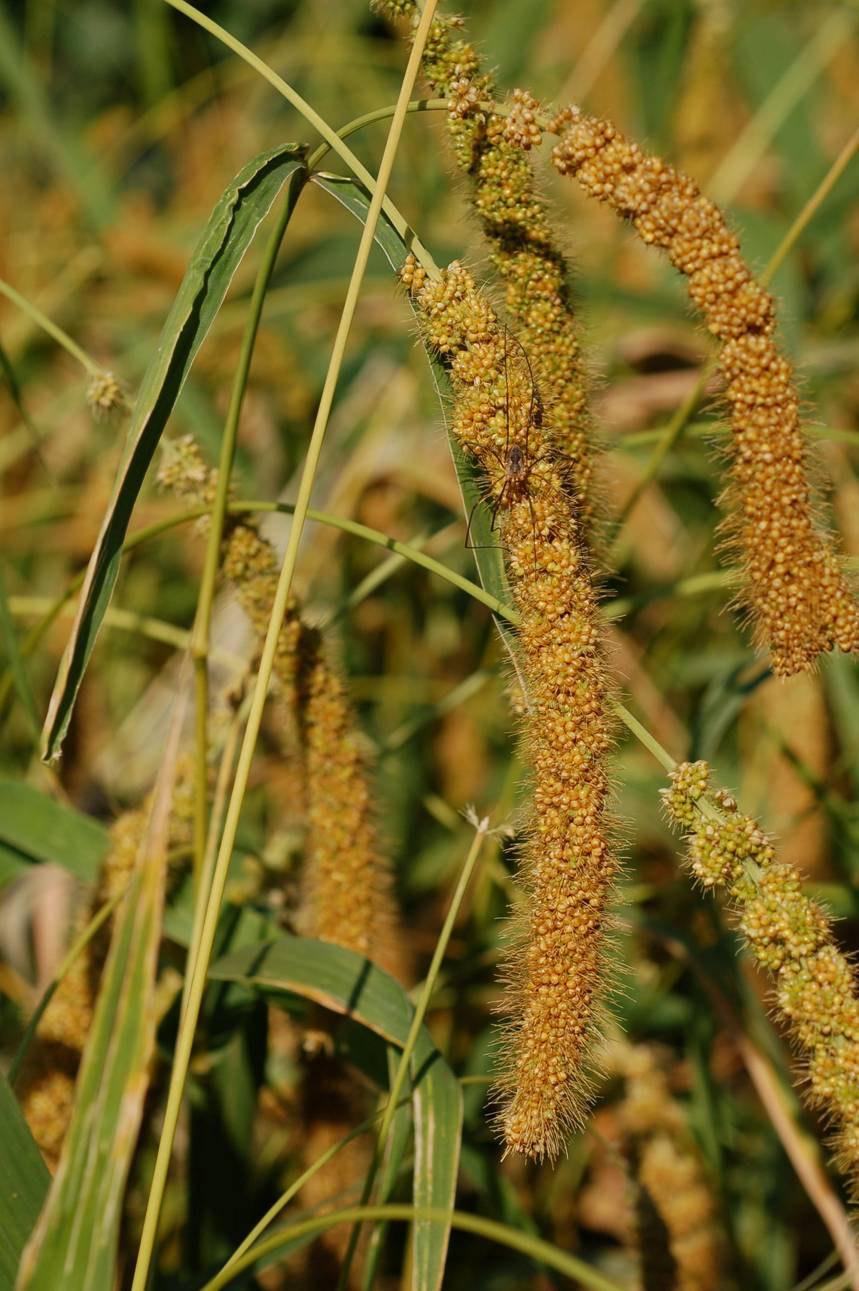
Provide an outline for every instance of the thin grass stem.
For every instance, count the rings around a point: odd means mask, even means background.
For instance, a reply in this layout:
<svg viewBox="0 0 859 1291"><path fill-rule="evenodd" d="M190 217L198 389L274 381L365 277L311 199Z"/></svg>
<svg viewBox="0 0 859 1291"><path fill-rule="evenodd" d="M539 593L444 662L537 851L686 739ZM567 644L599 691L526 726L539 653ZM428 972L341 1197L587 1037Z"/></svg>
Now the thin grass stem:
<svg viewBox="0 0 859 1291"><path fill-rule="evenodd" d="M624 1291L623 1287L577 1257L555 1247L530 1233L508 1227L501 1223L468 1213L400 1204L387 1204L349 1207L320 1216L316 1216L282 1228L249 1251L227 1271L218 1275L206 1285L205 1291L220 1291L242 1272L263 1259L268 1261L281 1247L342 1223L370 1221L431 1221L448 1223L456 1230L470 1233L518 1252L574 1280L590 1291Z"/></svg>
<svg viewBox="0 0 859 1291"><path fill-rule="evenodd" d="M241 413L265 298L285 232L294 207L294 201L284 201L272 230L257 272L222 436L215 493L190 648L195 678L194 875L198 883L204 863L208 823L207 812L208 780L208 708L209 704L208 661L213 603L229 500L230 481L235 455Z"/></svg>
<svg viewBox="0 0 859 1291"><path fill-rule="evenodd" d="M230 33L184 0L164 0L169 4L201 27L250 65L298 111L365 186L370 194L374 197L377 181L332 128L301 95L252 51ZM385 196L381 208L430 276L437 277L439 272L435 261L391 200ZM407 102L403 116L409 110Z"/></svg>
<svg viewBox="0 0 859 1291"><path fill-rule="evenodd" d="M0 294L4 295L33 321L39 327L63 348L92 378L99 375L103 372L100 365L58 325L45 315L40 309L4 280L0 278Z"/></svg>
<svg viewBox="0 0 859 1291"><path fill-rule="evenodd" d="M109 606L106 611L104 621L107 626L152 640L184 652L189 650L191 635L189 631L159 618L114 606ZM60 614L71 613L67 595L59 604L46 597L15 595L8 597L9 609L14 616L44 615L43 621L36 626L40 629L46 620L54 621ZM213 656L233 667L244 667L244 661L241 657L225 650L216 650ZM26 639L21 649L24 654Z"/></svg>
<svg viewBox="0 0 859 1291"><path fill-rule="evenodd" d="M385 107L365 113L347 123L338 129L337 134L340 139L344 140L369 125L376 124L393 116L395 105L386 105ZM449 111L449 101L444 99L421 99L411 101L407 106L407 114L429 111ZM309 155L307 163L308 170L315 171L333 146L326 139Z"/></svg>
<svg viewBox="0 0 859 1291"><path fill-rule="evenodd" d="M144 1291L148 1284L159 1220L192 1050L195 1031L200 1012L222 899L272 672L282 623L291 589L301 539L347 341L403 127L405 117L437 0L428 0L416 31L398 99L398 110L391 123L341 315L300 480L294 516L261 657L214 870L201 932L198 952L188 970L191 978L176 1044L164 1118L144 1220L131 1291ZM168 0L183 11L191 9L181 0Z"/></svg>
<svg viewBox="0 0 859 1291"><path fill-rule="evenodd" d="M760 282L767 287L775 274L794 247L835 186L859 148L859 127L858 125L835 159L816 190L804 205L769 261L761 276Z"/></svg>

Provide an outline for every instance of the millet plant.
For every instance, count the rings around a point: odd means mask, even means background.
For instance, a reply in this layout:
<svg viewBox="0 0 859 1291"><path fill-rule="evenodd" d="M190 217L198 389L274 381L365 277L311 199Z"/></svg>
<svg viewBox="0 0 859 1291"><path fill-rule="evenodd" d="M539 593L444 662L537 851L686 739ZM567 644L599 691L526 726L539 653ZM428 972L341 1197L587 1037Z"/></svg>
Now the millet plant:
<svg viewBox="0 0 859 1291"><path fill-rule="evenodd" d="M728 0L621 0L600 6L498 5L456 17L431 0L377 0L322 21L309 4L279 16L267 35L235 4L220 23L185 0L150 0L130 18L138 110L114 113L110 77L79 138L63 128L46 87L83 67L58 39L68 15L33 3L24 23L0 13L0 81L10 100L3 146L29 131L48 179L17 153L22 180L1 287L0 351L11 422L0 448L10 543L0 590L5 779L0 780L0 943L4 991L0 1283L18 1291L241 1287L693 1289L859 1287L859 991L855 971L859 631L855 359L859 290L850 270L859 132L844 129L857 22L836 4L802 17L762 2L743 14ZM87 3L80 11L107 40L104 14ZM286 144L274 97L294 114Z"/></svg>

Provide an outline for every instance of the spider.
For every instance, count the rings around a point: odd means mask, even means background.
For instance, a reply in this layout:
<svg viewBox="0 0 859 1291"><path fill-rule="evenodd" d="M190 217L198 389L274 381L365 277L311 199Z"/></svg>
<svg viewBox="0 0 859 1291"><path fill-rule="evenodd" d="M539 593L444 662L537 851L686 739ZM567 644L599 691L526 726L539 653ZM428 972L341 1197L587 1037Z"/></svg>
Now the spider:
<svg viewBox="0 0 859 1291"><path fill-rule="evenodd" d="M542 461L552 461L555 456L546 450L532 457L530 449L531 428L542 424L542 403L537 389L529 356L521 343L514 337L515 344L527 369L530 394L527 416L522 424L521 412L513 417L513 427L511 432L511 402L508 355L508 342L512 334L504 327L505 424L505 444L503 453L491 445L485 445L482 451L497 462L503 474L503 481L494 498L491 509L490 532L495 529L498 515L505 502L509 506L512 501L525 498L532 518L535 570L537 566L536 539L537 522L533 504L531 479L536 466ZM473 519L480 500L472 506L467 525L465 544L472 549L480 549L482 545L469 543Z"/></svg>

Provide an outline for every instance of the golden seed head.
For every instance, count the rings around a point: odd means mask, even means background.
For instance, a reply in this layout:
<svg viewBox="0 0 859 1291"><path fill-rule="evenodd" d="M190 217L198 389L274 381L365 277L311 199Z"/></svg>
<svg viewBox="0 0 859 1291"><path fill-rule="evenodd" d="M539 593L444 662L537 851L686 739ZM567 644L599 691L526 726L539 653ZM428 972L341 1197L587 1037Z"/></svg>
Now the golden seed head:
<svg viewBox="0 0 859 1291"><path fill-rule="evenodd" d="M520 616L518 665L529 708L522 741L535 786L532 815L521 855L521 877L527 897L520 943L512 956L505 1051L507 1070L501 1082L499 1121L507 1148L538 1159L556 1156L582 1118L588 1092L586 1061L598 1027L605 987L604 932L616 863L608 838L606 757L610 735L598 608L576 510L569 495L567 464L553 434L554 403L544 408L530 355L510 332L502 328L466 270L456 262L436 281L427 283L416 297L419 323L426 339L445 357L454 393L452 429L487 481L487 505L493 508L507 560L513 598Z"/></svg>
<svg viewBox="0 0 859 1291"><path fill-rule="evenodd" d="M537 386L552 393L554 412L551 428L556 446L563 455L576 496L581 523L588 528L594 517L592 438L587 409L587 381L580 352L565 257L555 241L546 203L539 192L527 152L540 144L539 104L526 90L513 90L507 113L491 112L479 104L497 98L496 84L482 69L476 49L461 37L462 19L437 18L433 21L423 63L426 77L437 93L450 101L449 134L458 164L472 182L471 201L489 246L491 264L503 283L508 317L528 355ZM402 0L379 6L393 17L404 12ZM414 16L417 7L410 2L405 8Z"/></svg>
<svg viewBox="0 0 859 1291"><path fill-rule="evenodd" d="M775 672L783 677L814 667L819 654L834 648L859 651L859 607L841 570L832 540L814 526L811 490L804 467L806 446L799 419L799 403L790 367L776 348L774 300L754 279L719 208L701 194L693 181L623 137L612 125L569 108L553 122L562 135L552 154L559 173L574 175L584 190L630 221L643 241L663 248L676 268L687 277L689 293L711 333L722 343L720 362L725 379L733 434L731 483L728 494L735 507L727 532L744 568L743 602L752 614L757 645L770 649Z"/></svg>

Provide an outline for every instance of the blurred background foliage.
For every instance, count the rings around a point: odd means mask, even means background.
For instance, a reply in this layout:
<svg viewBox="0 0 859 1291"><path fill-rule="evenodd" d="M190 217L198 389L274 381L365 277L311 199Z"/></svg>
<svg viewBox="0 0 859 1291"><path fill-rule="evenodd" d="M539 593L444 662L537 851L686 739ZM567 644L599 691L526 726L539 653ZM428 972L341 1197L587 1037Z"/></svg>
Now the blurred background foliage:
<svg viewBox="0 0 859 1291"><path fill-rule="evenodd" d="M313 140L305 124L248 68L159 1L33 0L0 7L0 273L134 391L200 230L225 184L249 157L282 140ZM762 268L846 141L859 113L859 48L854 5L766 0L468 1L468 29L504 87L523 84L550 101L578 100L689 171L729 208L751 262ZM720 399L715 387L616 539L605 583L613 660L630 705L676 757L706 757L840 916L843 944L859 945L858 680L853 663L831 657L816 676L773 682L730 610L718 549ZM621 739L613 769L627 867L617 912L617 1013L630 1036L666 1045L672 1078L710 1172L740 1286L785 1291L823 1262L832 1244L745 1069L742 1041L750 1038L783 1074L791 1060L767 1026L760 982L746 970L714 908L691 891L658 808L661 771L641 747ZM346 598L381 560L377 550L317 525L306 536L298 583L313 618L338 612L330 629L378 762L379 815L395 861L404 922L419 965L429 959L462 853L466 805L513 823L522 779L513 744L506 666L488 612L453 587L408 564L351 608ZM8 604L21 637L92 551L121 451L122 422L92 422L81 369L22 313L0 298L0 539ZM406 303L375 252L355 324L313 504L402 538L439 533L430 550L471 577L472 561L436 398ZM593 414L606 448L602 469L607 524L633 491L666 423L694 386L709 346L670 267L546 168L545 183L572 264L593 380ZM242 421L235 485L241 498L291 498L359 233L347 213L309 188L290 226L263 318ZM775 278L783 343L798 368L817 449L817 478L851 556L859 556L859 165L851 166ZM26 710L7 693L0 772L63 795L104 822L141 799L158 767L177 678L177 650L140 623L105 630L83 689L56 787L36 764ZM295 1057L266 1044L264 1016L220 1002L206 1022L214 1069L244 1073L212 1083L200 1105L211 1159L238 1133L242 1180L229 1205L200 1185L191 1246L178 1193L168 1218L167 1264L202 1267L227 1251L301 1155ZM479 1084L467 1087L461 1204L586 1253L629 1286L628 1180L616 1150L612 1085L607 1083L595 1119L555 1170L499 1161ZM252 47L336 126L395 99L405 58L401 41L361 0L224 0L204 10ZM515 846L500 846L483 868L455 935L429 1022L457 1073L483 1077L490 1069L494 969L515 866ZM61 948L77 891L45 870L2 888L2 1041L10 1052ZM391 189L440 264L458 256L483 271L483 251L447 154L441 116L409 119ZM275 741L263 741L245 811L232 899L287 921L300 849ZM260 246L248 256L178 403L170 432L194 434L214 461ZM126 560L115 604L144 618L190 628L204 546L189 526L143 546ZM456 1234L445 1286L499 1290L556 1284L525 1260ZM43 712L69 625L62 617L27 663L39 710ZM240 616L225 594L215 622L225 679L249 643ZM143 494L131 530L177 510L152 484ZM353 137L355 152L375 168L386 128L376 124ZM353 1066L367 1066L351 1031L338 1040ZM134 1179L140 1191L151 1148L144 1139ZM399 1267L396 1234L387 1267ZM264 526L280 542L283 523Z"/></svg>

